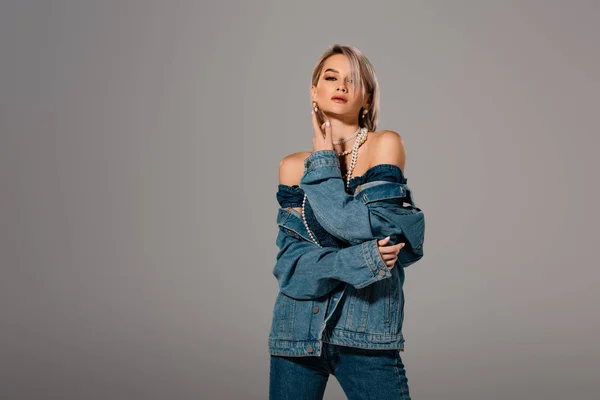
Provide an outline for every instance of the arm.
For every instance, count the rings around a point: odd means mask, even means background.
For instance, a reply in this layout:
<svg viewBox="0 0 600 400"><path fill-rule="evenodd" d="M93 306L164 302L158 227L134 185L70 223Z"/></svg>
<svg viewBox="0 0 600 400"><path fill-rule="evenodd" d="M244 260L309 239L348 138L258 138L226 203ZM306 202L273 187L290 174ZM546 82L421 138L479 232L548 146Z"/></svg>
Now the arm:
<svg viewBox="0 0 600 400"><path fill-rule="evenodd" d="M345 183L341 175L339 160L334 150L320 150L312 153L304 161L305 170L299 185L306 194L317 218L322 225L329 233L351 244L357 244L370 239L384 237L372 225L370 207L360 199L346 193L345 188ZM377 157L372 161L376 164L386 163L396 165L403 171L405 164L405 153L403 140L395 131L383 131L374 145L373 152Z"/></svg>
<svg viewBox="0 0 600 400"><path fill-rule="evenodd" d="M341 179L317 180L313 181L307 178L310 189L304 187L315 215L323 227L331 234L353 245L358 245L370 240L390 236L390 245L402 242L408 244L399 252L398 261L404 268L420 260L423 256L423 247L425 226L424 215L421 209L415 206L411 193L408 197L399 184L393 184L389 186L380 185L370 189L365 189L360 196L370 196L372 202L366 203L361 198L346 194L343 188L337 189L333 186L336 181L343 186ZM333 168L321 165L314 175L323 176ZM399 202L406 198L410 201L411 207L405 208ZM308 172L305 177L309 177Z"/></svg>
<svg viewBox="0 0 600 400"><path fill-rule="evenodd" d="M337 153L333 150L320 150L314 152L304 160L305 171L300 181L299 187L305 192L317 219L326 230L333 235L352 244L357 244L373 238L373 234L370 223L370 213L367 205L359 200L355 200L353 195L346 194L345 183L342 178Z"/></svg>
<svg viewBox="0 0 600 400"><path fill-rule="evenodd" d="M359 289L367 286L377 281L391 277L391 272L382 259L378 249L376 238L357 245L344 248L335 248L329 247L321 248L301 238L296 234L283 226L279 225L279 231L277 236L276 243L279 248L273 273L278 280L280 291L290 297L301 300L322 297L336 288L341 282L345 282Z"/></svg>

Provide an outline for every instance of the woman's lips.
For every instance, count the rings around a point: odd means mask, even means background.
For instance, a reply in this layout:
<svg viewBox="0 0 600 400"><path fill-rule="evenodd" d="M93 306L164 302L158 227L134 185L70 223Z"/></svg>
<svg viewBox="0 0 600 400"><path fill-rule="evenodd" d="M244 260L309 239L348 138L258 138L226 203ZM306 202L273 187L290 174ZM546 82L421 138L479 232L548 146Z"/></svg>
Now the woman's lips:
<svg viewBox="0 0 600 400"><path fill-rule="evenodd" d="M347 101L340 98L334 98L331 100L337 103L347 103Z"/></svg>

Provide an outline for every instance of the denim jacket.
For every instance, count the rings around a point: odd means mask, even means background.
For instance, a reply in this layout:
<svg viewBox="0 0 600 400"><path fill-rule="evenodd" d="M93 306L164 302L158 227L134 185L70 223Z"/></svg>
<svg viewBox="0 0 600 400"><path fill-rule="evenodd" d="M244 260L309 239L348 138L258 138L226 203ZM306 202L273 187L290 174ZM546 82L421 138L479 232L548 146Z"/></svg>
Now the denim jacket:
<svg viewBox="0 0 600 400"><path fill-rule="evenodd" d="M277 195L280 206L277 213L278 233L276 243L279 249L273 273L279 283L279 292L275 301L269 338L269 351L271 355L301 356L320 356L323 342L372 349L404 349L402 326L404 315L404 268L422 259L425 223L423 211L415 205L412 192L406 185L407 180L398 166L391 164L380 164L370 168L362 175L351 178L350 187L351 193L347 193L341 174L338 157L334 150L313 151L304 161L305 170L298 186L279 185ZM400 242L407 243L399 252L396 266L390 270L385 264L379 253L377 241L390 235L390 245ZM306 192L305 218L320 247L313 242L300 214L291 207L301 207L304 194Z"/></svg>

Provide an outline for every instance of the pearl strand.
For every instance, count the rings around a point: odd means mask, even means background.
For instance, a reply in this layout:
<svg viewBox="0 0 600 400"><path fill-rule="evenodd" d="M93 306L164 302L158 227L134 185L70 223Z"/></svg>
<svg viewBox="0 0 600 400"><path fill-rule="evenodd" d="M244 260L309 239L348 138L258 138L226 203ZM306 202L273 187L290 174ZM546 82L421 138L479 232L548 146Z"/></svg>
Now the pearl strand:
<svg viewBox="0 0 600 400"><path fill-rule="evenodd" d="M366 141L368 132L367 128L363 127L358 137L353 146L351 151L352 153L350 165L346 174L346 190L349 189L352 172L356 164L358 157L358 150L361 145Z"/></svg>
<svg viewBox="0 0 600 400"><path fill-rule="evenodd" d="M364 134L361 138L360 134L355 143L356 145L356 142L359 142L359 146L363 144L366 139L366 132L365 135ZM346 150L342 152L338 152L337 155L340 156L344 156L351 153L353 151L354 145L353 148ZM360 128L363 129L367 129L365 128Z"/></svg>
<svg viewBox="0 0 600 400"><path fill-rule="evenodd" d="M318 247L322 247L317 240L310 228L307 222L305 215L305 205L307 198L306 194L304 194L304 196L302 206L302 218L305 226L312 240Z"/></svg>
<svg viewBox="0 0 600 400"><path fill-rule="evenodd" d="M346 192L349 188L349 184L351 177L352 172L356 164L358 157L358 148L367 140L368 131L366 127L362 127L364 128L360 128L360 132L351 150L352 154L351 161L348 171L346 174ZM310 228L307 222L305 215L305 206L307 198L306 192L303 197L302 210L302 218L305 226L312 240L318 247L322 247L317 240ZM343 152L336 154L340 155L350 154L349 153Z"/></svg>
<svg viewBox="0 0 600 400"><path fill-rule="evenodd" d="M356 136L359 132L361 130L360 126L353 134L349 136L338 141L333 141L332 144L336 145L344 143L350 140Z"/></svg>

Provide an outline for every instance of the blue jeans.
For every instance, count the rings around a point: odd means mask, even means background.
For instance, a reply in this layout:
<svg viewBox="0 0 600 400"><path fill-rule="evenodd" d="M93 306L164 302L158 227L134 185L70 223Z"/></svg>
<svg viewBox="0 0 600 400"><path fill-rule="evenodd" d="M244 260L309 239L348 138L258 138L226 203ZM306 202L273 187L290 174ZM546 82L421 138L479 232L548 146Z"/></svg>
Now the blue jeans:
<svg viewBox="0 0 600 400"><path fill-rule="evenodd" d="M269 400L322 400L330 373L335 376L348 399L353 400L381 399L410 400L408 385L404 365L398 350L381 350L363 349L332 344L323 343L322 353L320 357L313 356L291 357L270 355L270 373Z"/></svg>

